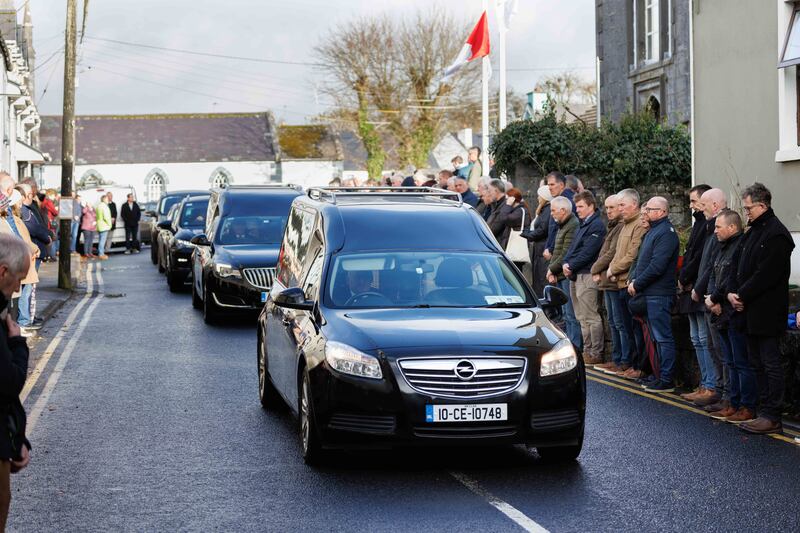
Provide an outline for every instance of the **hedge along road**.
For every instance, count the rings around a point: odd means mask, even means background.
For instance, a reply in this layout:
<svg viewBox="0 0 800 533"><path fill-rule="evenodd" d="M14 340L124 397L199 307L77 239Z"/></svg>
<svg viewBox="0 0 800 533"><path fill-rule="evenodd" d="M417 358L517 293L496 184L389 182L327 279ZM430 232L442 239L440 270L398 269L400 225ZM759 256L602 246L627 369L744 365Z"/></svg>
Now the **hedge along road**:
<svg viewBox="0 0 800 533"><path fill-rule="evenodd" d="M254 323L208 327L191 307L189 294L170 294L163 279L142 255L111 257L100 273L106 292L125 294L123 298L92 298L61 342L66 348L77 338L69 359L54 354L50 363L61 370L46 399L40 393L53 375L46 370L26 402L41 413L29 434L34 446L31 466L16 477L10 524L11 530L243 530L476 531L545 530L552 531L686 529L789 529L795 526L793 510L800 495L796 478L800 449L773 439L744 436L736 428L590 380L586 446L578 463L545 466L534 453L521 448L433 449L334 454L334 463L318 470L305 466L300 458L296 421L285 412L263 411L258 403Z"/></svg>

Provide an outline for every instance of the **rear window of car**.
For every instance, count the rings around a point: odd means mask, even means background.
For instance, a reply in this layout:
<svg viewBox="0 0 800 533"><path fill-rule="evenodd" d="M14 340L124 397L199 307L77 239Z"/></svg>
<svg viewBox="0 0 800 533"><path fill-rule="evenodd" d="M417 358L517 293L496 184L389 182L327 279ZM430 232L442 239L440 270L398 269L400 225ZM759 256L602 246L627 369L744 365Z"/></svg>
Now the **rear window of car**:
<svg viewBox="0 0 800 533"><path fill-rule="evenodd" d="M193 202L186 202L183 206L181 214L180 225L182 227L204 227L208 205L208 201L195 201Z"/></svg>
<svg viewBox="0 0 800 533"><path fill-rule="evenodd" d="M218 231L218 243L223 245L244 244L272 244L277 245L281 243L288 216L259 216L231 216L225 217L220 221Z"/></svg>

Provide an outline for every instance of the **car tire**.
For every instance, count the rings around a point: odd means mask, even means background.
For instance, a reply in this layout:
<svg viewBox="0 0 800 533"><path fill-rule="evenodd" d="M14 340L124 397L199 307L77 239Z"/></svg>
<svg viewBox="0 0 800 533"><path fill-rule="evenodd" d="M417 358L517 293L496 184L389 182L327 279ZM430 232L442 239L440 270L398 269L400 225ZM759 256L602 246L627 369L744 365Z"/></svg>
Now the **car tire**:
<svg viewBox="0 0 800 533"><path fill-rule="evenodd" d="M213 325L217 323L219 319L218 310L212 299L209 289L204 285L203 304L202 306L204 322L209 325Z"/></svg>
<svg viewBox="0 0 800 533"><path fill-rule="evenodd" d="M159 273L165 273L166 271L166 269L164 265L163 266L163 262L159 256L158 265L158 269Z"/></svg>
<svg viewBox="0 0 800 533"><path fill-rule="evenodd" d="M172 271L169 269L166 273L167 282L170 292L175 293L179 292L183 289L184 281L183 276Z"/></svg>
<svg viewBox="0 0 800 533"><path fill-rule="evenodd" d="M191 290L192 296L192 307L198 310L202 309L203 303L198 294L196 289L196 285L193 279L192 281L192 286Z"/></svg>
<svg viewBox="0 0 800 533"><path fill-rule="evenodd" d="M266 351L263 344L263 336L259 333L258 338L257 354L258 362L259 394L259 398L262 408L269 410L274 410L281 404L281 400L276 388L269 377L268 370Z"/></svg>
<svg viewBox="0 0 800 533"><path fill-rule="evenodd" d="M583 432L582 430L578 444L566 446L546 447L537 448L537 452L543 461L549 463L562 463L575 461L581 453L583 442Z"/></svg>
<svg viewBox="0 0 800 533"><path fill-rule="evenodd" d="M151 237L151 253L150 251L151 260L152 264L157 265L158 265L158 250L156 245L152 243L154 242Z"/></svg>
<svg viewBox="0 0 800 533"><path fill-rule="evenodd" d="M318 466L324 463L324 451L321 440L319 436L314 415L313 404L310 391L310 381L307 369L304 368L299 401L299 425L301 444L301 449L304 462L310 466Z"/></svg>

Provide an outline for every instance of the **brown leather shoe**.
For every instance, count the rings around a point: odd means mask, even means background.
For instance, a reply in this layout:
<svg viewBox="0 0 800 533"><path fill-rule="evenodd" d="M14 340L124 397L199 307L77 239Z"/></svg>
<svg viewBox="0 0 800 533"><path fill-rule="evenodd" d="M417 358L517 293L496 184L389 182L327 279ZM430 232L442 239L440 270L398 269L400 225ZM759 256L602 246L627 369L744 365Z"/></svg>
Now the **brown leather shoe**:
<svg viewBox="0 0 800 533"><path fill-rule="evenodd" d="M770 420L763 417L759 417L752 421L739 424L739 428L747 432L755 434L762 434L777 433L782 431L782 424L779 422Z"/></svg>
<svg viewBox="0 0 800 533"><path fill-rule="evenodd" d="M721 396L715 391L705 389L702 393L697 395L693 401L694 404L701 407L715 403L721 400Z"/></svg>
<svg viewBox="0 0 800 533"><path fill-rule="evenodd" d="M680 394L680 397L685 400L689 401L693 401L698 394L705 390L702 386L699 386L692 391L687 393Z"/></svg>
<svg viewBox="0 0 800 533"><path fill-rule="evenodd" d="M600 357L584 354L583 359L584 363L589 366L593 366L595 365L603 362L603 359Z"/></svg>
<svg viewBox="0 0 800 533"><path fill-rule="evenodd" d="M613 365L607 368L603 369L603 372L607 374L615 374L618 372L626 370L629 367L623 366L619 366L615 364L611 363Z"/></svg>
<svg viewBox="0 0 800 533"><path fill-rule="evenodd" d="M640 379L644 377L644 372L640 370L637 370L633 368L629 368L628 370L621 374L621 378L622 377L629 380L633 380Z"/></svg>
<svg viewBox="0 0 800 533"><path fill-rule="evenodd" d="M608 368L614 366L614 363L611 361L603 363L594 365L594 369L599 371L603 371Z"/></svg>
<svg viewBox="0 0 800 533"><path fill-rule="evenodd" d="M735 415L739 410L731 406L727 406L727 407L715 412L710 413L710 417L719 420L725 420L729 417Z"/></svg>
<svg viewBox="0 0 800 533"><path fill-rule="evenodd" d="M731 423L738 424L755 421L756 417L756 413L752 410L744 407L740 407L735 414L728 416L725 420Z"/></svg>
<svg viewBox="0 0 800 533"><path fill-rule="evenodd" d="M730 405L728 401L724 400L720 401L703 407L703 410L708 413L712 413L723 410Z"/></svg>

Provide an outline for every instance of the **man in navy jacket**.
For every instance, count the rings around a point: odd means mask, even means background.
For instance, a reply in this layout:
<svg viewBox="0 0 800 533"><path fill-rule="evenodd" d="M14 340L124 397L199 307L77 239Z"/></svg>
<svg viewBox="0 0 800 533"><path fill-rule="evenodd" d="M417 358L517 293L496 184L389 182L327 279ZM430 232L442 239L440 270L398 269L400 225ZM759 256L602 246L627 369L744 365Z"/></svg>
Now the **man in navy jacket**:
<svg viewBox="0 0 800 533"><path fill-rule="evenodd" d="M570 294L576 317L581 327L584 361L588 364L598 364L603 361L604 343L604 329L602 319L598 311L598 302L599 290L591 275L591 267L597 258L606 234L606 227L596 210L596 200L591 192L585 191L575 195L574 202L581 223L566 254L562 268L565 275L570 281Z"/></svg>
<svg viewBox="0 0 800 533"><path fill-rule="evenodd" d="M644 210L651 227L641 243L635 269L630 274L628 291L631 296L644 295L647 312L647 322L657 346L660 365L660 378L646 386L645 390L649 392L674 392L674 368L676 353L675 342L671 327L671 310L676 291L676 270L679 251L679 238L668 218L669 204L664 197L653 197L648 202Z"/></svg>

